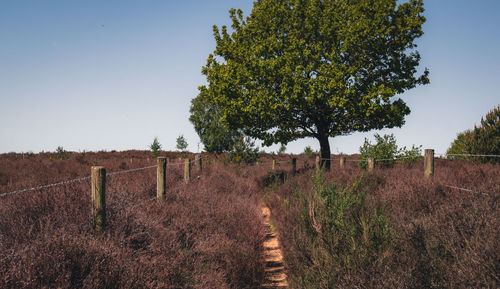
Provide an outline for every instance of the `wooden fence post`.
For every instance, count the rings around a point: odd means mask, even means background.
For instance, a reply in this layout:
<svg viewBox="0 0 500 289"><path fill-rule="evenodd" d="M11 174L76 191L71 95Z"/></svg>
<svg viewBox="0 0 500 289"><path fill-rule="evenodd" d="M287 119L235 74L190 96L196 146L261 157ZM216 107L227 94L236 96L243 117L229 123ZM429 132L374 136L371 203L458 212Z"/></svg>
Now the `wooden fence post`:
<svg viewBox="0 0 500 289"><path fill-rule="evenodd" d="M369 172L373 172L375 166L375 162L374 158L368 158L368 162L367 167Z"/></svg>
<svg viewBox="0 0 500 289"><path fill-rule="evenodd" d="M296 158L292 158L292 174L295 175L296 175L297 169L297 160Z"/></svg>
<svg viewBox="0 0 500 289"><path fill-rule="evenodd" d="M185 183L188 183L190 179L191 175L191 163L189 159L190 158L186 158L185 160L185 164L184 177Z"/></svg>
<svg viewBox="0 0 500 289"><path fill-rule="evenodd" d="M161 200L164 200L166 195L166 169L167 161L165 157L158 157L157 160L157 198Z"/></svg>
<svg viewBox="0 0 500 289"><path fill-rule="evenodd" d="M434 174L434 150L432 149L427 149L425 150L424 167L424 176L427 178L429 178L433 176Z"/></svg>
<svg viewBox="0 0 500 289"><path fill-rule="evenodd" d="M320 158L319 156L316 156L315 165L317 170L318 170L321 168L320 165L321 167Z"/></svg>
<svg viewBox="0 0 500 289"><path fill-rule="evenodd" d="M273 159L272 164L272 170L275 171L276 169L276 160Z"/></svg>
<svg viewBox="0 0 500 289"><path fill-rule="evenodd" d="M91 168L91 189L92 205L93 227L94 231L101 232L105 228L106 224L106 204L105 199L106 177L106 171L104 167L99 166L95 166Z"/></svg>
<svg viewBox="0 0 500 289"><path fill-rule="evenodd" d="M346 157L340 157L340 164L339 162L340 168L344 168L346 161Z"/></svg>
<svg viewBox="0 0 500 289"><path fill-rule="evenodd" d="M198 155L198 163L200 172L202 172L203 163L202 159L202 155Z"/></svg>

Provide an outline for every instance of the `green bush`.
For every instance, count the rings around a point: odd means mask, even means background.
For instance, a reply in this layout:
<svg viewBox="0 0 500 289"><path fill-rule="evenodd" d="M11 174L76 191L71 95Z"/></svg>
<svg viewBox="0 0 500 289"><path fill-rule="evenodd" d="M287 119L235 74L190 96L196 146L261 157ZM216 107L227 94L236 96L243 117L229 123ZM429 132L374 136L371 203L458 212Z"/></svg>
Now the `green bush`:
<svg viewBox="0 0 500 289"><path fill-rule="evenodd" d="M403 163L407 164L414 163L421 159L422 157L422 146L418 146L412 145L412 148L408 150L405 146L399 151L398 158L400 158Z"/></svg>
<svg viewBox="0 0 500 289"><path fill-rule="evenodd" d="M281 155L285 153L286 151L286 145L282 144L278 150L278 155Z"/></svg>
<svg viewBox="0 0 500 289"><path fill-rule="evenodd" d="M366 137L364 143L360 148L360 158L359 167L366 168L368 159L372 158L376 160L378 165L388 166L393 165L396 161L396 159L401 159L405 163L409 164L418 161L422 155L421 146L417 146L413 145L409 151L406 147L398 148L395 138L393 134L381 136L378 134L374 135L376 143L372 144Z"/></svg>
<svg viewBox="0 0 500 289"><path fill-rule="evenodd" d="M65 150L62 146L58 146L56 150L56 153L59 155L57 156L61 159L65 159L68 158L69 152Z"/></svg>
<svg viewBox="0 0 500 289"><path fill-rule="evenodd" d="M234 163L247 163L247 164L256 162L259 156L259 148L255 147L255 143L250 137L246 136L240 135L240 138L234 143L231 151L228 158L229 162Z"/></svg>
<svg viewBox="0 0 500 289"><path fill-rule="evenodd" d="M309 157L310 157L314 152L310 146L306 146L304 149L304 150L303 154Z"/></svg>
<svg viewBox="0 0 500 289"><path fill-rule="evenodd" d="M483 162L491 162L496 163L500 162L500 158L496 157L476 157L460 156L469 154L474 155L500 155L500 104L487 113L485 117L481 119L481 124L473 129L459 133L447 151L447 156L452 157L463 157L469 159L477 160Z"/></svg>
<svg viewBox="0 0 500 289"><path fill-rule="evenodd" d="M302 196L304 205L301 214L307 234L312 240L311 254L312 262L322 266L315 266L304 275L302 282L305 288L332 288L336 279L336 274L355 272L379 261L387 252L391 250L394 239L392 230L387 216L383 207L367 199L367 195L363 187L363 179L358 179L352 186L341 188L334 184L324 185L324 171L318 170L313 177L314 190Z"/></svg>

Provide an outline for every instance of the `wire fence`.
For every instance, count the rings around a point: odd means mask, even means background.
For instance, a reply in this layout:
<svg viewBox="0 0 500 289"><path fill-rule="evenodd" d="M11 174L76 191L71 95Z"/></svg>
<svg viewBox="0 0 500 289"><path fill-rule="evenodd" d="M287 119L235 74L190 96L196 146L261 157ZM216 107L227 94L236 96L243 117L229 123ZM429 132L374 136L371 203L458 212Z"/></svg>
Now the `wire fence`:
<svg viewBox="0 0 500 289"><path fill-rule="evenodd" d="M61 186L84 181L89 180L90 176L79 178L46 185L0 194L0 197L3 197L18 194L25 192L41 190L58 186ZM126 170L109 173L105 176L113 176L131 173L150 169L157 168L157 165L154 165L145 167ZM448 185L443 185L446 187L452 189L488 196L492 195L491 194L475 190ZM35 248L35 246L30 246L10 255L0 258L1 261L7 260L18 256L23 253ZM461 154L435 154L439 156L454 156L477 157L500 157L500 155L483 155ZM343 159L348 162L362 162L367 160L361 159L348 159L344 157L340 157L338 158L319 158L323 161L331 161ZM412 156L400 156L400 157L381 159L374 159L375 162L388 161L395 161L405 159L416 158ZM187 163L191 164L196 163L200 159L194 159L192 160L174 163L167 163L167 166L181 166ZM132 209L143 205L158 198L156 196L130 207ZM271 160L266 162L261 162L260 165L269 164L271 163L276 164L275 160Z"/></svg>
<svg viewBox="0 0 500 289"><path fill-rule="evenodd" d="M61 186L84 181L86 180L90 180L90 176L74 179L46 185L25 189L0 194L0 197L3 197L11 195L18 194L25 192L41 190L54 187ZM132 169L114 172L105 174L107 178L108 177L142 171L154 168L157 168L157 165L150 166ZM30 246L23 249L1 258L0 257L0 262L16 257L25 252L32 250L36 248L36 246ZM167 166L181 166L187 163L192 164L203 158L200 157L193 160L174 163L168 163ZM137 208L157 199L157 196L151 198L139 203L128 208L132 209Z"/></svg>
<svg viewBox="0 0 500 289"><path fill-rule="evenodd" d="M44 189L60 186L66 185L83 181L90 180L90 176L83 177L64 181L51 184L35 187L8 192L0 194L0 197L6 197L6 196L18 194L26 192L43 190ZM145 170L155 168L158 166L156 165L155 165L145 167L126 170L109 173L105 174L109 177L113 176L130 173ZM186 162L180 162L176 163L168 163L167 166L176 166L185 165ZM192 160L188 163L192 164L196 162L196 160Z"/></svg>
<svg viewBox="0 0 500 289"><path fill-rule="evenodd" d="M60 182L52 184L35 187L31 188L14 191L0 194L0 197L3 197L16 194L33 191L41 190L53 187L71 184L73 183L85 181L90 179L90 176L87 177L79 178Z"/></svg>
<svg viewBox="0 0 500 289"><path fill-rule="evenodd" d="M479 157L496 158L500 158L500 155L490 155L472 154L438 154L442 156L453 157L458 157L456 156L463 157Z"/></svg>
<svg viewBox="0 0 500 289"><path fill-rule="evenodd" d="M490 196L490 194L486 193L473 190L464 188L457 187L455 186L446 185L444 186L449 188L458 190L463 191L479 194L483 195Z"/></svg>

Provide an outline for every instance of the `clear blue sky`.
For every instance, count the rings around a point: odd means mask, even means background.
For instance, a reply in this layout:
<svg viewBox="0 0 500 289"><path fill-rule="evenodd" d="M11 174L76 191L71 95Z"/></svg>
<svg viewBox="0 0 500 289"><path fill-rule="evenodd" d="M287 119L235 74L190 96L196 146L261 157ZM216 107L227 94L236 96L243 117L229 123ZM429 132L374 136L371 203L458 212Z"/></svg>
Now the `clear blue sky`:
<svg viewBox="0 0 500 289"><path fill-rule="evenodd" d="M177 1L80 1L52 0L42 1L0 0L0 152L54 151L59 145L71 151L146 149L156 136L167 150L175 150L175 138L182 133L186 137L191 151L197 151L199 139L188 119L190 100L197 95L197 87L205 82L200 70L215 45L212 34L212 25L230 24L227 11L231 8L242 8L247 15L252 7L252 0L197 1L193 0ZM458 132L473 127L488 110L500 103L500 0L425 0L427 22L424 27L425 35L418 41L422 59L421 66L430 68L431 85L419 87L401 96L413 110L402 129L384 130L378 133L394 133L400 145L410 146L414 144L444 152ZM366 136L372 139L374 131L329 139L333 152L356 153ZM301 152L306 145L319 149L319 144L312 138L288 144L288 152ZM277 146L265 149L275 151Z"/></svg>

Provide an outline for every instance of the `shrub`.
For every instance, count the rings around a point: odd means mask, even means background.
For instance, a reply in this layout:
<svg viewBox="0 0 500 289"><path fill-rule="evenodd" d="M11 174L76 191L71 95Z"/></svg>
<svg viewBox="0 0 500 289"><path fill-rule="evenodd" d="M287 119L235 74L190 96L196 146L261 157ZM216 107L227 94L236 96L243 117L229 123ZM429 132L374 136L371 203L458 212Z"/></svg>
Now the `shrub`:
<svg viewBox="0 0 500 289"><path fill-rule="evenodd" d="M150 145L150 149L153 157L157 157L158 156L160 151L161 151L161 144L159 142L157 137L155 137L152 144Z"/></svg>
<svg viewBox="0 0 500 289"><path fill-rule="evenodd" d="M310 156L314 153L311 147L310 146L306 146L304 149L303 154L309 157Z"/></svg>
<svg viewBox="0 0 500 289"><path fill-rule="evenodd" d="M378 164L386 165L390 165L394 163L394 159L398 153L398 149L395 138L393 134L381 136L378 134L374 135L376 143L372 145L366 137L364 143L360 148L360 158L359 167L366 168L368 159L372 158L380 160Z"/></svg>
<svg viewBox="0 0 500 289"><path fill-rule="evenodd" d="M282 144L278 150L278 154L280 155L285 153L286 151L286 145Z"/></svg>
<svg viewBox="0 0 500 289"><path fill-rule="evenodd" d="M57 153L59 158L62 159L66 159L68 157L69 153L69 152L65 150L62 146L58 146L56 150L56 154Z"/></svg>
<svg viewBox="0 0 500 289"><path fill-rule="evenodd" d="M305 230L311 243L310 254L313 263L321 266L312 266L302 277L303 288L333 288L337 286L338 275L349 274L363 270L382 260L387 251L391 249L393 240L392 231L388 218L385 214L384 208L367 199L366 192L363 188L363 179L356 180L351 186L341 187L334 183L325 184L324 172L320 170L312 176L313 182L313 189L301 195L303 202L301 216Z"/></svg>
<svg viewBox="0 0 500 289"><path fill-rule="evenodd" d="M418 146L412 145L412 148L408 150L404 146L399 152L398 158L399 157L400 157L402 162L406 164L409 164L414 163L421 159L422 155L422 146Z"/></svg>
<svg viewBox="0 0 500 289"><path fill-rule="evenodd" d="M255 147L255 143L250 137L241 135L240 136L239 140L234 143L233 148L229 155L229 162L236 163L247 163L247 164L256 162L259 156L259 148Z"/></svg>
<svg viewBox="0 0 500 289"><path fill-rule="evenodd" d="M447 156L458 157L463 157L459 155L467 154L488 155L500 155L500 104L486 114L485 118L481 118L481 126L476 126L471 130L467 130L461 133L459 133L447 151ZM473 158L483 162L500 162L500 158L490 157L477 157L479 158Z"/></svg>
<svg viewBox="0 0 500 289"><path fill-rule="evenodd" d="M417 161L421 156L421 146L417 146L413 145L409 151L406 147L398 148L395 138L393 134L381 136L378 134L374 135L376 143L372 144L366 137L364 143L360 148L360 158L359 167L366 168L368 159L373 158L378 161L377 165L389 166L394 164L397 158L400 158L405 163L409 164Z"/></svg>

